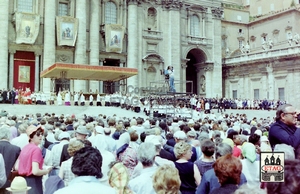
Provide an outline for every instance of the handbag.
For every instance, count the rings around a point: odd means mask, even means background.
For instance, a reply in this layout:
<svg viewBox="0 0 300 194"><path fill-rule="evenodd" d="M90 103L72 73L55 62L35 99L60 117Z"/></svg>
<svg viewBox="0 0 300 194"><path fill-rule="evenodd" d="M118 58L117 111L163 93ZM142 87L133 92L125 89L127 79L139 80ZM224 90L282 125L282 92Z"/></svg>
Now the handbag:
<svg viewBox="0 0 300 194"><path fill-rule="evenodd" d="M19 176L19 174L17 170L13 170L13 172L12 170L8 179L11 183L15 177L18 176Z"/></svg>

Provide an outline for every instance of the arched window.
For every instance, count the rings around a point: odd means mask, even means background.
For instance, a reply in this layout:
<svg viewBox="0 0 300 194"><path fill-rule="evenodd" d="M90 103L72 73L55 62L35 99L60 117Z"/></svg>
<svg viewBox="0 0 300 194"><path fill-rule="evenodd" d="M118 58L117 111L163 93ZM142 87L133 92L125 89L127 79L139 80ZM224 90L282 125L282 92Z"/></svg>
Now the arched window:
<svg viewBox="0 0 300 194"><path fill-rule="evenodd" d="M111 1L110 1L105 4L105 24L116 24L117 22L117 7L115 3Z"/></svg>
<svg viewBox="0 0 300 194"><path fill-rule="evenodd" d="M196 15L192 15L190 21L190 32L191 36L200 36L200 20L198 16Z"/></svg>

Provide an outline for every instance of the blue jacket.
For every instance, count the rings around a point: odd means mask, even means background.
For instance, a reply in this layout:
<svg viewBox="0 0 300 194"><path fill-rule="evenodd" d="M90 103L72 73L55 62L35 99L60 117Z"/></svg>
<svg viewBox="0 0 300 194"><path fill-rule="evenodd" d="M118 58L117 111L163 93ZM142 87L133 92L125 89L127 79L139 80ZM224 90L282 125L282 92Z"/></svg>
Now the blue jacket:
<svg viewBox="0 0 300 194"><path fill-rule="evenodd" d="M220 182L219 184L218 179L215 173L214 169L209 169L211 170L206 171L203 176L201 180L201 182L199 186L197 187L196 194L208 194L214 190L214 189L219 188L221 187ZM239 186L244 184L248 182L247 181L245 175L242 173L241 172L240 182Z"/></svg>
<svg viewBox="0 0 300 194"><path fill-rule="evenodd" d="M300 144L300 128L296 128L296 126L289 126L282 122L282 121L278 121L271 125L269 132L269 139L272 149L274 148L276 144L286 144L291 146L295 148L296 149Z"/></svg>

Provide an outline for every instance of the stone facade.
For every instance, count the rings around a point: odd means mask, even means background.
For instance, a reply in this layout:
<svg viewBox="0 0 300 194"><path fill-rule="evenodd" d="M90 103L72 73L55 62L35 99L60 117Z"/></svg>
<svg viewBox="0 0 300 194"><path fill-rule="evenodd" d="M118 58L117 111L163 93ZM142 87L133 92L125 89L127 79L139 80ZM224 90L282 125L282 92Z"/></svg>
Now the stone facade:
<svg viewBox="0 0 300 194"><path fill-rule="evenodd" d="M31 5L26 5L26 1L18 0L11 1L4 1L0 4L4 11L0 15L2 26L8 26L1 29L2 34L7 34L6 38L2 38L2 48L0 52L1 60L1 76L3 80L0 84L0 88L22 87L31 87L31 90L40 90L46 92L68 89L72 91L89 91L112 92L125 89L129 86L138 87L157 87L165 84L163 70L170 65L174 66L175 80L175 87L177 92L193 92L202 96L213 97L222 95L222 75L221 22L223 11L221 1L199 0L91 0L33 0ZM56 62L97 65L108 65L138 68L138 75L114 84L91 81L39 78L39 72L44 70ZM40 19L39 33L34 44L17 44L15 40L17 35L15 14L26 12L29 6L31 14L37 15ZM78 19L78 32L75 46L58 46L57 22L57 16L66 16ZM115 23L125 27L125 34L121 53L107 52L105 43L107 19L115 17ZM34 77L34 84L26 82L17 83L13 76L19 76L18 67L24 63L16 63L16 56L23 53L25 56L20 60L24 62L27 55L22 52L34 53L35 58L31 60L36 64L30 68L36 73L29 75ZM106 89L112 85L111 91ZM60 77L64 78L64 71Z"/></svg>
<svg viewBox="0 0 300 194"><path fill-rule="evenodd" d="M229 3L227 1L223 3L224 13L222 20L222 38L223 74L223 95L228 98L258 99L283 100L298 106L300 105L299 99L300 95L298 87L300 70L298 63L300 55L300 44L299 40L300 28L297 22L300 18L300 12L299 1L279 1L263 0L253 3L247 0L243 1L236 0Z"/></svg>

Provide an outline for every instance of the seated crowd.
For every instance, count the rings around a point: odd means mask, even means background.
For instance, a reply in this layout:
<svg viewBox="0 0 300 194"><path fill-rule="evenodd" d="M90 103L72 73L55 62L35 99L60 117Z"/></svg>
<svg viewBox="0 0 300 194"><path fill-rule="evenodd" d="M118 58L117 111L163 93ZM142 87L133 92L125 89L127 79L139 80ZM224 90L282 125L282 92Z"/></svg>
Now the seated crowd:
<svg viewBox="0 0 300 194"><path fill-rule="evenodd" d="M73 115L39 114L32 116L1 116L0 121L0 193L26 192L30 194L54 193L58 194L67 193L109 193L128 194L132 193L141 194L167 194L250 193L256 194L265 193L297 193L297 184L300 180L298 175L300 163L296 158L293 147L283 144L279 144L275 146L274 150L286 152L286 181L282 183L270 183L266 185L260 182L260 152L272 151L268 138L269 126L274 122L271 118L259 119L249 119L246 114L229 115L225 114L220 118L211 118L207 115L197 120L188 120L177 117L160 120L137 118L119 118L115 115L108 117L104 115L77 117ZM20 188L17 183L24 181L25 187Z"/></svg>

